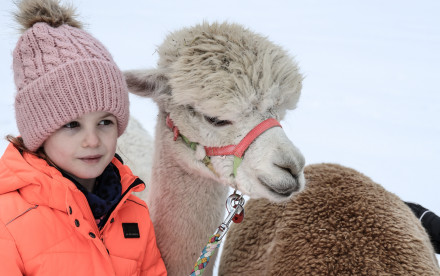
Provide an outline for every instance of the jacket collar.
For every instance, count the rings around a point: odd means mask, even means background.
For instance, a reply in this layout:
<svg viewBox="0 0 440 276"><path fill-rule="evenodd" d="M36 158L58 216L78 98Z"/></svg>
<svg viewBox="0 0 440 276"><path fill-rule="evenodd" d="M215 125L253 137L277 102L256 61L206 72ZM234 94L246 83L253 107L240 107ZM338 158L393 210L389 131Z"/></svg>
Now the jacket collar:
<svg viewBox="0 0 440 276"><path fill-rule="evenodd" d="M0 194L2 194L18 190L23 198L31 204L40 205L45 205L66 212L66 204L68 200L68 194L82 194L73 183L62 175L60 171L50 165L44 160L28 153L22 153L15 148L12 144L9 144L0 160ZM132 174L130 169L121 163L117 158L113 158L112 163L118 168L121 178L122 192L125 193L132 183L136 181L137 177ZM137 185L132 190L137 192L141 191L145 188L145 184L141 185Z"/></svg>

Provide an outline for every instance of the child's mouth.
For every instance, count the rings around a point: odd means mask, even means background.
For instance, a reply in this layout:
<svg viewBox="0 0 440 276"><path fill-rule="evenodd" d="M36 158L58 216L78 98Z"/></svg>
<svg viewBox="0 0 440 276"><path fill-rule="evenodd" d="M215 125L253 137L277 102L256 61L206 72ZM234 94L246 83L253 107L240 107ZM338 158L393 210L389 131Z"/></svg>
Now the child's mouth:
<svg viewBox="0 0 440 276"><path fill-rule="evenodd" d="M87 163L91 164L99 162L102 156L103 155L95 155L93 156L88 156L80 158L79 159Z"/></svg>

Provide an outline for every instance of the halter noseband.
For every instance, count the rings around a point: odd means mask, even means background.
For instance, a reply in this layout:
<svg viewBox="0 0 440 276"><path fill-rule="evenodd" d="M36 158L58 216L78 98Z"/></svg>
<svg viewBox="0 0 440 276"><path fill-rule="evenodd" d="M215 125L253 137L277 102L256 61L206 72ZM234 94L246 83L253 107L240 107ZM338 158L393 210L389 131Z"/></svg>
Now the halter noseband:
<svg viewBox="0 0 440 276"><path fill-rule="evenodd" d="M214 169L210 161L210 156L219 156L234 155L233 172L234 177L236 176L238 167L241 163L244 154L247 149L254 140L267 130L273 127L281 127L280 123L274 118L269 118L262 122L256 126L236 145L230 145L219 147L208 147L204 146L206 154L205 158L203 160L204 164L212 171L217 174ZM189 141L185 136L181 134L171 119L168 113L166 120L166 125L173 131L174 135L174 142L180 136L186 144L194 150L195 150L198 143Z"/></svg>

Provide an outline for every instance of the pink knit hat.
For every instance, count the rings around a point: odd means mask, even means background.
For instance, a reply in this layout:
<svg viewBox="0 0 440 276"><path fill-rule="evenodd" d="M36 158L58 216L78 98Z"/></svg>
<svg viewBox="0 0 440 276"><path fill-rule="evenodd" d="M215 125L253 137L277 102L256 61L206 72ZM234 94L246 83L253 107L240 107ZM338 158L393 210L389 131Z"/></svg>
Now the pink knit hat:
<svg viewBox="0 0 440 276"><path fill-rule="evenodd" d="M66 10L57 6L58 2L52 0L23 1L28 5L32 4L50 15L45 18L41 16L41 11L37 12L33 11L34 17L29 13L20 13L16 16L26 29L25 21L34 20L31 25L21 36L13 53L13 65L14 77L17 90L15 101L15 110L17 125L26 147L32 151L36 151L49 136L65 124L87 113L97 111L105 111L111 113L117 118L119 136L123 133L127 125L129 116L129 105L128 92L123 75L104 46L89 34L80 28L62 23L70 21L66 19ZM55 5L63 17L61 23L55 12L44 10ZM42 21L35 23L35 16ZM44 2L45 6L39 7Z"/></svg>

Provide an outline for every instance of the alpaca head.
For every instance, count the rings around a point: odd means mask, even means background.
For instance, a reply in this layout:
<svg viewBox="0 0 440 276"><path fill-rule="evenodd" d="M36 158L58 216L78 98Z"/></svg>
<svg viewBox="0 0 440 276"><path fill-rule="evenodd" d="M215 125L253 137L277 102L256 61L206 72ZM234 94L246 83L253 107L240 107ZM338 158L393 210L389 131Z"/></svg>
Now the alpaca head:
<svg viewBox="0 0 440 276"><path fill-rule="evenodd" d="M151 98L159 105L159 124L164 124L167 115L187 140L195 143L193 149L179 139L173 143L173 132L165 127L160 135L161 143L167 143L182 166L190 172L199 174L235 188L251 197L264 197L274 201L281 201L302 190L305 182L303 174L304 159L301 153L291 142L280 127L275 127L266 131L250 144L238 169L236 176L232 175L234 156L210 156L211 170L200 161L205 157L205 147L217 147L237 144L257 125L270 117L280 121L288 109L294 109L299 98L302 85L302 78L297 66L285 51L265 38L235 24L203 24L184 29L170 34L158 49L159 56L158 69L130 71L125 73L128 86L132 93Z"/></svg>

